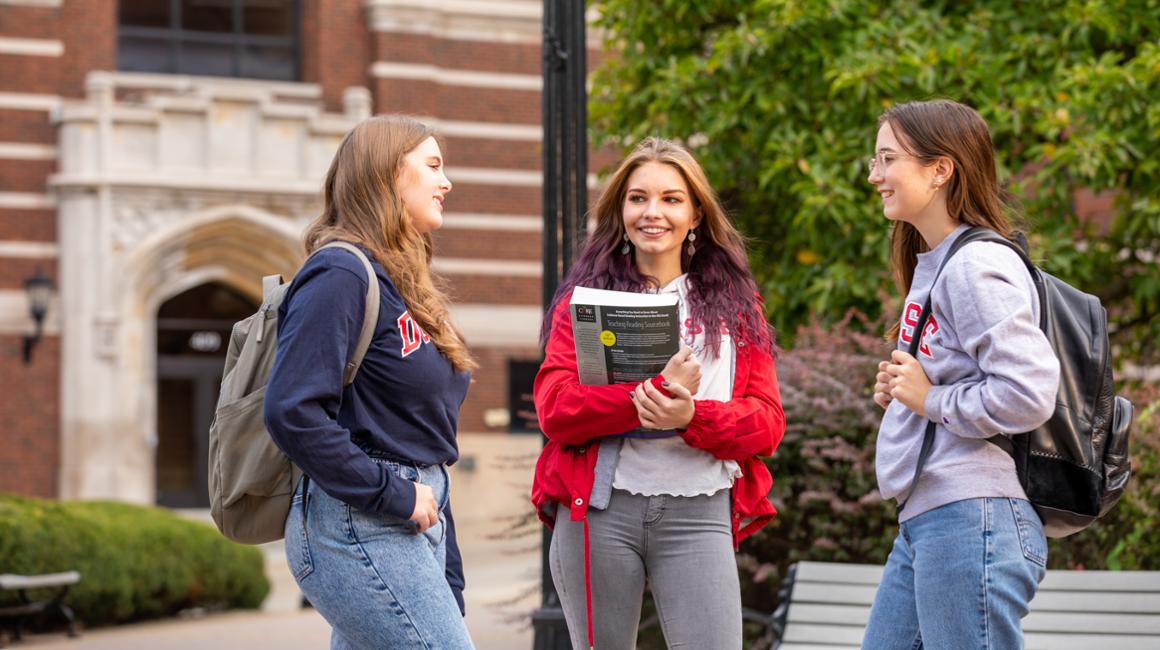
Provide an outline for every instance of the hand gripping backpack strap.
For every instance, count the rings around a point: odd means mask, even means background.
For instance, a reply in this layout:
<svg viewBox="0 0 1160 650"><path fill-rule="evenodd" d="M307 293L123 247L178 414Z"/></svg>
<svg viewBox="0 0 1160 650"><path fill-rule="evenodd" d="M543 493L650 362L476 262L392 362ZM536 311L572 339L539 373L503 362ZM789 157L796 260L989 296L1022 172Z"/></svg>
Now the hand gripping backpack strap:
<svg viewBox="0 0 1160 650"><path fill-rule="evenodd" d="M958 237L942 260L930 285L931 289L926 299L915 326L908 352L913 357L917 358L926 322L932 310L931 295L935 285L943 269L954 254L965 245L974 241L992 240L991 231L984 228L972 227ZM915 490L923 468L932 453L936 429L935 423L928 420L913 477L904 497L898 501L897 513L901 513Z"/></svg>

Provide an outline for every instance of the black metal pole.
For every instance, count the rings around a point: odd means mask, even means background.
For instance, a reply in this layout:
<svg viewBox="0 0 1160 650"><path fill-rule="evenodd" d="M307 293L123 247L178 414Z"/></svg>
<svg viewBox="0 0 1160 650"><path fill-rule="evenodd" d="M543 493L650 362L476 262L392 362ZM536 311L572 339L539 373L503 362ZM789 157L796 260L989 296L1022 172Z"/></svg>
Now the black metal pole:
<svg viewBox="0 0 1160 650"><path fill-rule="evenodd" d="M543 306L547 309L556 290L569 268L586 234L587 188L586 61L585 6L584 0L543 0L543 87L542 91L543 155ZM532 615L534 630L534 650L569 650L571 645L562 609L552 578L548 559L551 535L545 528L542 538L541 571L542 595L541 606ZM567 517L567 506L560 511Z"/></svg>

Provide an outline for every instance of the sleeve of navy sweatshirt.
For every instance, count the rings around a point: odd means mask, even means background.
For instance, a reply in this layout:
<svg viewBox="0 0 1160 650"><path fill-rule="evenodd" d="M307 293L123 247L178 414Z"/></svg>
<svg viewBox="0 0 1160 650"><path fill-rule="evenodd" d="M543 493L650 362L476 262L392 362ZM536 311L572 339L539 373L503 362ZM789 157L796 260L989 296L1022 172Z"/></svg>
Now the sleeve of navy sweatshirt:
<svg viewBox="0 0 1160 650"><path fill-rule="evenodd" d="M288 291L283 315L278 327L278 350L266 392L264 412L266 426L277 446L328 494L364 512L387 514L407 520L413 514L416 498L414 484L397 477L375 462L351 441L350 431L336 421L344 386L343 372L362 327L368 279L343 266L324 264L319 255L302 269Z"/></svg>
<svg viewBox="0 0 1160 650"><path fill-rule="evenodd" d="M461 614L465 614L465 603L463 593L465 586L465 581L462 560L457 541L453 516L449 501L444 510L447 528L447 537L445 571L445 576L459 607Z"/></svg>

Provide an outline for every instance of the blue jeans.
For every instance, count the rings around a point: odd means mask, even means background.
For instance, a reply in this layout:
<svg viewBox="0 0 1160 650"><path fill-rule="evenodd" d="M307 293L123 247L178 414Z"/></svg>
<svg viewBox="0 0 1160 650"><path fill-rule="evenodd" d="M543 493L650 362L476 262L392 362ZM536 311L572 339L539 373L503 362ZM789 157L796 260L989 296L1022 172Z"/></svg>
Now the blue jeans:
<svg viewBox="0 0 1160 650"><path fill-rule="evenodd" d="M332 497L311 481L307 489L305 515L302 508L303 490L301 482L293 498L285 532L287 563L304 595L332 627L331 649L338 650L397 648L447 649L456 650L473 648L466 626L445 576L446 520L441 512L438 523L420 535L410 520L361 512ZM399 477L431 486L441 511L447 505L449 484L446 469L441 466L418 467L375 458Z"/></svg>
<svg viewBox="0 0 1160 650"><path fill-rule="evenodd" d="M976 649L1012 650L1023 647L1022 621L1045 573L1047 546L1042 524L1032 505L1025 500L1004 498L976 498L944 505L902 522L876 595L862 645L863 650Z"/></svg>

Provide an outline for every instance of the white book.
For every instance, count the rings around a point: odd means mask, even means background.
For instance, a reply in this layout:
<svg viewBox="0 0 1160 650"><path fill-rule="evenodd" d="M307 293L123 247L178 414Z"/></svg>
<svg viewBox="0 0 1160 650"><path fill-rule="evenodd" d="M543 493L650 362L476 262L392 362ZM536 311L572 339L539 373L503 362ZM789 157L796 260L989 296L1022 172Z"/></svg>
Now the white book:
<svg viewBox="0 0 1160 650"><path fill-rule="evenodd" d="M678 293L655 294L602 290L577 286L574 290L570 303L571 317L580 383L588 385L602 385L643 381L660 373L670 358L680 350Z"/></svg>

